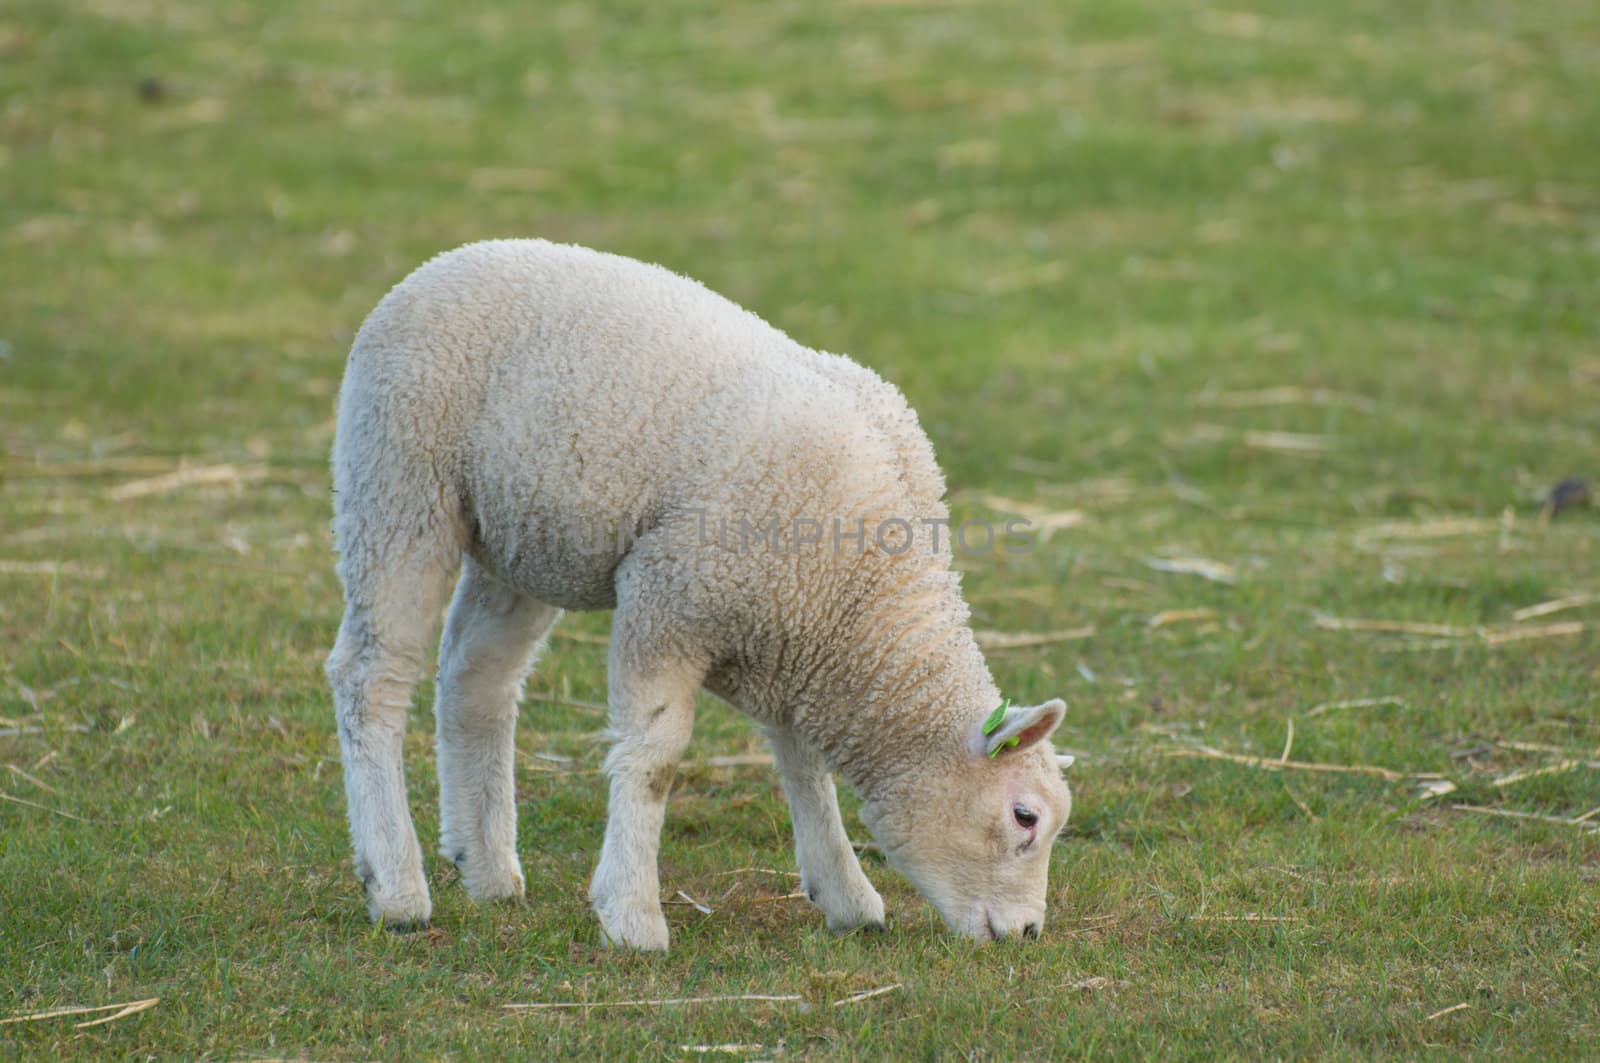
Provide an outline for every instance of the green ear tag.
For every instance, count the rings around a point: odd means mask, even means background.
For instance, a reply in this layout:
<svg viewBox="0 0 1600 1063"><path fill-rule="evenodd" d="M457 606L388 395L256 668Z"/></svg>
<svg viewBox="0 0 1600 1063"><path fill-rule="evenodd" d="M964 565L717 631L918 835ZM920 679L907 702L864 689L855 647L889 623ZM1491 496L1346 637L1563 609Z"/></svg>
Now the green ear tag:
<svg viewBox="0 0 1600 1063"><path fill-rule="evenodd" d="M1010 707L1010 699L1004 699L1000 705L986 718L982 726L982 734L989 735L993 733L1001 726ZM995 747L989 754L991 758L995 757L1004 749L1013 747L1019 744L1020 740L1019 736L1013 736Z"/></svg>
<svg viewBox="0 0 1600 1063"><path fill-rule="evenodd" d="M1009 699L1004 699L1000 705L986 718L982 726L982 733L988 735L997 730L1003 721L1010 705Z"/></svg>

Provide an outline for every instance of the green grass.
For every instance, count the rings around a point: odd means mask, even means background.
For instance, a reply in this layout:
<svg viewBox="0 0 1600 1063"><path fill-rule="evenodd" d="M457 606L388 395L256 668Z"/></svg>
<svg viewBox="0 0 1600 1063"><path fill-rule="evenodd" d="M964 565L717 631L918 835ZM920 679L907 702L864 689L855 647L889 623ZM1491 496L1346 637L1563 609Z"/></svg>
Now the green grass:
<svg viewBox="0 0 1600 1063"><path fill-rule="evenodd" d="M153 1009L87 1030L62 1017L0 1026L0 1057L655 1057L733 1041L786 1057L974 1059L1492 1055L1545 1059L1593 1055L1600 1040L1600 837L1564 823L1454 811L1456 803L1566 818L1600 807L1597 606L1517 623L1516 609L1600 587L1600 519L1589 509L1538 522L1537 497L1562 476L1599 473L1600 11L1593 3L1192 3L639 2L610 5L12 0L0 10L0 785L0 844L0 1016L159 997ZM517 742L527 907L474 908L434 856L435 929L405 937L370 929L349 864L336 740L320 665L341 611L327 531L332 399L352 332L386 288L434 251L498 235L547 235L659 261L704 280L812 345L851 353L902 385L934 438L961 513L982 514L996 495L1085 516L1026 557L969 557L967 584L981 628L1021 632L1095 626L1092 639L993 654L1000 685L1019 700L1065 695L1077 811L1056 852L1045 940L983 950L951 938L897 875L867 860L893 914L887 935L833 939L781 876L730 870L793 867L784 801L769 768L686 768L668 813L661 878L716 909L668 908L675 948L666 959L608 954L582 899L605 817L595 713L528 698ZM605 617L567 620L529 690L603 701ZM503 1003L798 992L811 1003L516 1015ZM1328 629L1327 616L1505 630L1578 622L1582 631L1509 642ZM408 742L409 783L426 850L437 837L426 688ZM1409 777L1313 773L1167 755L1188 745L1277 759L1293 722L1293 760L1386 767ZM240 480L122 499L113 489L180 463L235 465ZM761 749L741 717L707 701L691 758ZM1150 570L1147 558L1186 554L1233 565L1234 585ZM1410 773L1442 773L1458 791L1425 801ZM1498 777L1568 760L1580 766L1497 787ZM1402 703L1310 712L1323 702L1384 696ZM1271 432L1315 435L1319 450L1285 451ZM851 991L894 983L897 992L834 1008Z"/></svg>

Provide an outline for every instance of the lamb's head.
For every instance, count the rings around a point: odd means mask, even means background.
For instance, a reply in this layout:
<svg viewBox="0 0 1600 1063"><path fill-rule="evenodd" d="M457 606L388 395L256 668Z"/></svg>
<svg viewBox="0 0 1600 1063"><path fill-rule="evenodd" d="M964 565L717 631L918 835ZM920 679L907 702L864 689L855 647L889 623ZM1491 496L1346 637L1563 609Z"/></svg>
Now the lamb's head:
<svg viewBox="0 0 1600 1063"><path fill-rule="evenodd" d="M957 932L984 942L1015 936L1036 937L1043 925L1048 867L1054 840L1070 814L1071 796L1060 770L1071 758L1057 758L1048 739L1065 712L1063 701L1053 700L1036 707L1004 707L959 736L960 748L944 763L936 761L863 807L860 815L893 866L904 874Z"/></svg>

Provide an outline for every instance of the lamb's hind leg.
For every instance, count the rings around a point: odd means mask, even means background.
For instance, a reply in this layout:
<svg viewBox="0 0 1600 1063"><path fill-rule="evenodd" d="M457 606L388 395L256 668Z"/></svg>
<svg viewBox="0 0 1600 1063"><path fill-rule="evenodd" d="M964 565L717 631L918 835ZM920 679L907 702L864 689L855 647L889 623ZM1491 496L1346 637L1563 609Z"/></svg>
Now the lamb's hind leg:
<svg viewBox="0 0 1600 1063"><path fill-rule="evenodd" d="M841 818L834 784L818 754L790 731L780 728L768 728L767 733L790 808L802 889L825 914L829 928L838 933L864 926L883 926L884 906L880 896L867 879L853 851Z"/></svg>
<svg viewBox="0 0 1600 1063"><path fill-rule="evenodd" d="M441 646L436 709L441 812L441 851L459 866L467 892L479 901L522 896L525 885L516 850L516 814L514 786L514 737L520 688L541 643L562 611L503 586L468 559L448 616Z"/></svg>
<svg viewBox="0 0 1600 1063"><path fill-rule="evenodd" d="M411 697L460 557L459 549L447 542L413 540L392 548L386 536L368 536L348 522L341 528L341 572L348 606L326 668L334 696L356 870L365 888L371 917L395 928L426 926L432 908L418 844L408 807L403 764L403 741Z"/></svg>

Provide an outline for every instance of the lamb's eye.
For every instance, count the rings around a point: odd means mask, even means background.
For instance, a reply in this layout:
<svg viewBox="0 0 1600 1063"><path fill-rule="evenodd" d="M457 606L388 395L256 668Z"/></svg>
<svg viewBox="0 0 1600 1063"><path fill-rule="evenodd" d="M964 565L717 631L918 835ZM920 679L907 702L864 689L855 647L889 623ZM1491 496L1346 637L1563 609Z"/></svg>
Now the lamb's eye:
<svg viewBox="0 0 1600 1063"><path fill-rule="evenodd" d="M1031 829L1038 823L1038 813L1021 804L1015 804L1012 810L1014 818L1018 825L1025 829Z"/></svg>

